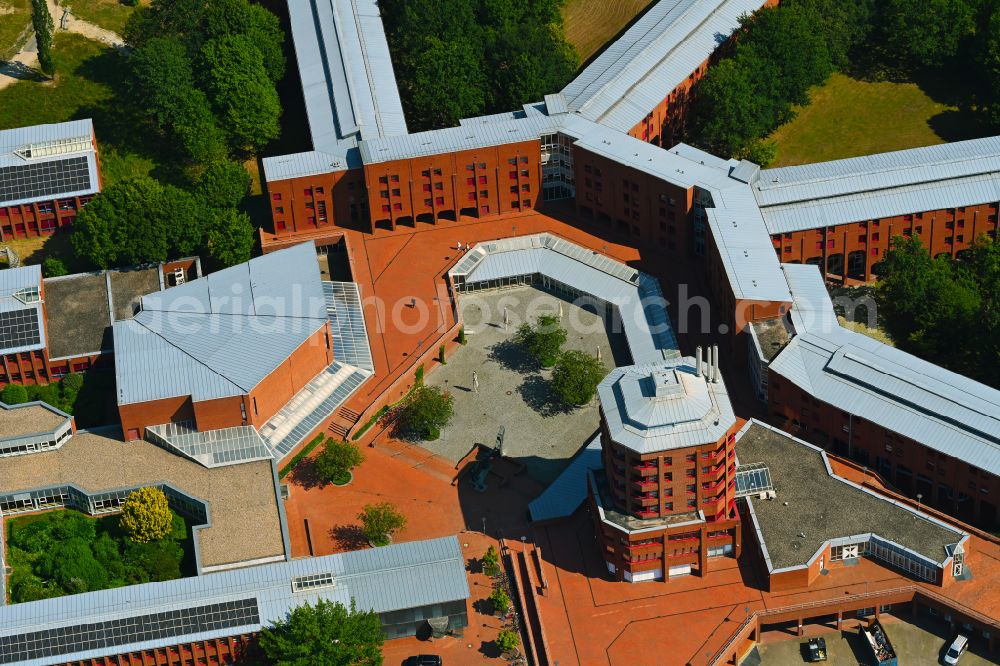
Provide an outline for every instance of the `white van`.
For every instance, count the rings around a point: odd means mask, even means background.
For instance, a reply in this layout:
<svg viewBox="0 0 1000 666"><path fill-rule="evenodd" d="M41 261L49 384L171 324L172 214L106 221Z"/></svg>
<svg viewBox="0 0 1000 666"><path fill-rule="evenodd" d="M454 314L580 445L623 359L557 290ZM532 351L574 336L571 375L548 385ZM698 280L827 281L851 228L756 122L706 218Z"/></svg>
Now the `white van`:
<svg viewBox="0 0 1000 666"><path fill-rule="evenodd" d="M963 635L958 635L951 644L946 652L943 660L945 664L952 666L958 664L960 657L964 654L968 647L968 639Z"/></svg>

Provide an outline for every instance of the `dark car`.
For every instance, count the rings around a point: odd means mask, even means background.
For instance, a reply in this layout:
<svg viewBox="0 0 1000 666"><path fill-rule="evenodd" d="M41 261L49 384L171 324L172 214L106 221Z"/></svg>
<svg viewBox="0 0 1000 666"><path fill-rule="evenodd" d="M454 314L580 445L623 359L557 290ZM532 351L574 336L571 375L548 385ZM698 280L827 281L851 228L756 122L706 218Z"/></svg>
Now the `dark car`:
<svg viewBox="0 0 1000 666"><path fill-rule="evenodd" d="M827 661L827 652L825 640L824 638L811 638L805 646L807 659L810 662Z"/></svg>
<svg viewBox="0 0 1000 666"><path fill-rule="evenodd" d="M419 655L415 656L408 657L403 663L403 666L442 666L442 657L435 655Z"/></svg>

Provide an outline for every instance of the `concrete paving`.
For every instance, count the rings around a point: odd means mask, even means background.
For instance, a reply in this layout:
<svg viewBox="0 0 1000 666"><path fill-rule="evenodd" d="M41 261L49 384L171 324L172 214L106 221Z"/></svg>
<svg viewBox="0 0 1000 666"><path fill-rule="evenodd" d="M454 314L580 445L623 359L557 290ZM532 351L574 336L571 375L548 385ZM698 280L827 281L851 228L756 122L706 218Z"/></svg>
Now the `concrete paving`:
<svg viewBox="0 0 1000 666"><path fill-rule="evenodd" d="M579 349L596 356L599 347L605 368L630 362L621 334L612 332L610 338L601 317L545 292L528 287L461 295L459 302L468 335L468 343L449 357L443 366L436 363L427 369L427 384L450 390L455 399L455 417L437 441L421 443L431 451L456 462L478 442L493 447L500 427L505 427L504 453L526 463L530 477L547 484L553 480L573 456L598 431L599 419L596 399L588 405L571 410L564 409L548 388L551 370L540 370L512 340L517 326L545 314L558 314L560 301L563 308L563 326L569 334L564 349ZM479 389L474 391L473 370L478 374ZM504 307L508 310L509 324L504 328Z"/></svg>
<svg viewBox="0 0 1000 666"><path fill-rule="evenodd" d="M941 664L944 651L952 636L943 624L921 620L917 625L886 616L883 620L883 625L897 653L900 666ZM822 633L827 645L829 657L826 663L830 666L851 666L874 663L856 628L836 633ZM790 666L805 663L799 648L806 641L795 637L775 642L767 642L765 635L765 644L758 646L761 666ZM960 666L984 666L998 663L975 652L979 646L973 645L973 649L967 652L960 660Z"/></svg>

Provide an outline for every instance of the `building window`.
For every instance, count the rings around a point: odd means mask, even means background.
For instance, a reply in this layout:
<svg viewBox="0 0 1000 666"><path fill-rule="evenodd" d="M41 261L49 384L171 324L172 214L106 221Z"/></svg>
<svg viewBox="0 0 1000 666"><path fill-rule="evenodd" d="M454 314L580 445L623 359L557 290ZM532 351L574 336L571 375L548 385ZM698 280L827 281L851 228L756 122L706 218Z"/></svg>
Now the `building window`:
<svg viewBox="0 0 1000 666"><path fill-rule="evenodd" d="M275 201L281 201L283 196L279 193L275 193L273 194L272 195L272 200Z"/></svg>

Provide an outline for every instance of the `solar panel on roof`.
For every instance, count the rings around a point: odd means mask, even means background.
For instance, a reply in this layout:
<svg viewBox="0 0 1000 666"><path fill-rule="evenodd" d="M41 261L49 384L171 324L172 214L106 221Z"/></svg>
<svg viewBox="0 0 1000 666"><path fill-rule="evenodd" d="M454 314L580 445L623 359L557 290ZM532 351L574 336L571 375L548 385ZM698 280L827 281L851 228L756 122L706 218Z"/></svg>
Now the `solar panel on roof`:
<svg viewBox="0 0 1000 666"><path fill-rule="evenodd" d="M21 348L40 344L41 338L37 311L33 309L23 309L7 312L0 312L0 350Z"/></svg>
<svg viewBox="0 0 1000 666"><path fill-rule="evenodd" d="M60 194L91 189L91 180L87 156L71 158L0 168L0 201L10 201L46 197Z"/></svg>
<svg viewBox="0 0 1000 666"><path fill-rule="evenodd" d="M42 631L0 637L0 665L85 651L109 649L114 647L225 629L261 624L256 597L191 608L118 619L105 622L77 625Z"/></svg>

